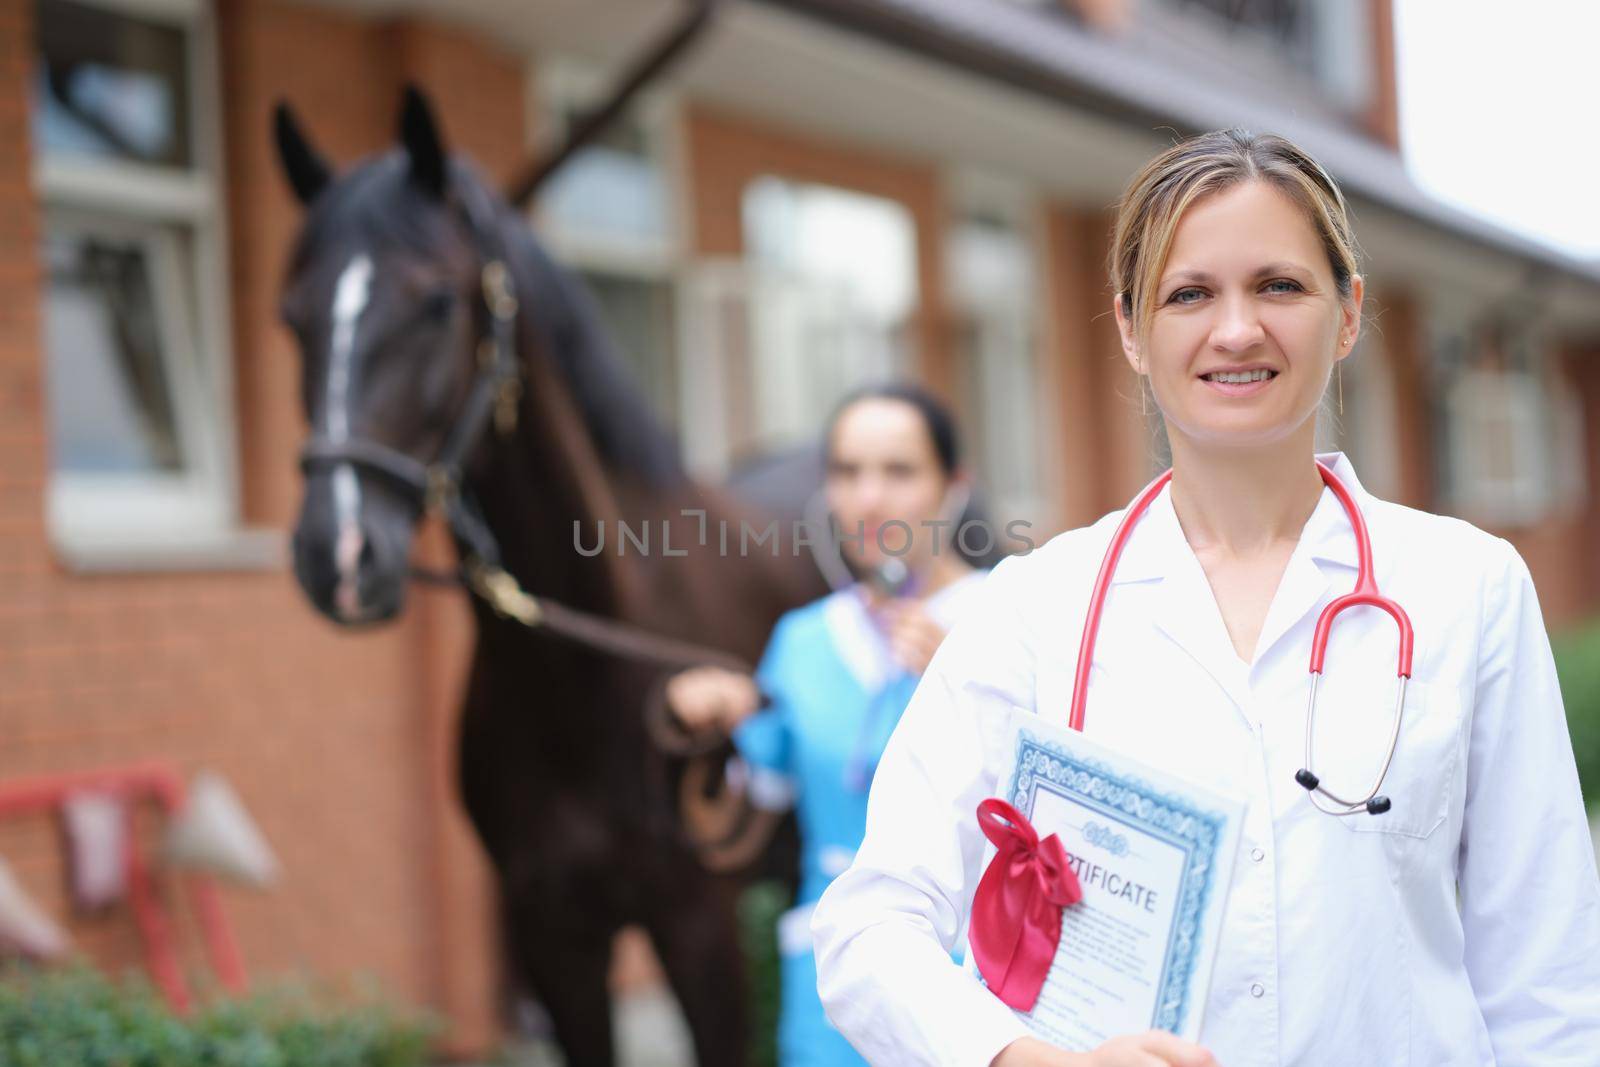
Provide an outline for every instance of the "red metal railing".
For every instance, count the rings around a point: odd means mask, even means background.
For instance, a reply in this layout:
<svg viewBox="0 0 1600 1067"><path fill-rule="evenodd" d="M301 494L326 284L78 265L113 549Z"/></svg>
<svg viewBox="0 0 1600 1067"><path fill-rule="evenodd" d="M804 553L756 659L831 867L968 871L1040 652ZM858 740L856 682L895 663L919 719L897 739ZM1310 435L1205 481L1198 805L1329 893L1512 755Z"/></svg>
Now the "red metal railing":
<svg viewBox="0 0 1600 1067"><path fill-rule="evenodd" d="M133 826L139 800L154 800L168 820L180 815L187 801L183 782L174 771L157 763L23 778L0 784L0 819L59 809L69 797L89 791L120 797L128 824L124 860L131 906L144 948L147 970L174 1010L187 1011L192 1001L178 962L170 919L154 884L148 864L139 849ZM186 875L190 897L212 967L225 989L241 994L248 984L243 963L213 878L200 872Z"/></svg>

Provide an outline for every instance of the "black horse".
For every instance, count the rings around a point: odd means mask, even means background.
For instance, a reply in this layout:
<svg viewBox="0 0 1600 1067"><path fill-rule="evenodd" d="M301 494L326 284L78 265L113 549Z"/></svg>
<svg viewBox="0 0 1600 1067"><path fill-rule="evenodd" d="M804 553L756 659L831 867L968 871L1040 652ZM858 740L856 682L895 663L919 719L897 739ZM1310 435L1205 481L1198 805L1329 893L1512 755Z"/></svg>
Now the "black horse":
<svg viewBox="0 0 1600 1067"><path fill-rule="evenodd" d="M275 134L288 181L308 211L284 283L282 311L303 352L303 405L311 428L302 511L294 535L294 573L317 610L343 625L392 619L404 607L414 529L430 500L448 512L464 555L491 563L537 597L755 660L779 613L824 591L813 563L786 553L719 556L713 551L584 555L574 549L574 523L593 535L597 522L669 523L674 546L697 546L703 522L760 520L685 475L674 443L627 380L590 299L464 159L448 157L425 99L409 89L402 105L399 147L335 176L280 105ZM728 882L706 873L675 812L682 765L652 747L640 711L661 669L566 642L505 617L476 597L477 643L460 722L458 771L465 805L497 872L508 961L517 983L544 1003L570 1063L600 1066L614 1061L607 974L613 936L624 923L648 930L687 1019L701 1065L739 1064L745 1053L744 991Z"/></svg>

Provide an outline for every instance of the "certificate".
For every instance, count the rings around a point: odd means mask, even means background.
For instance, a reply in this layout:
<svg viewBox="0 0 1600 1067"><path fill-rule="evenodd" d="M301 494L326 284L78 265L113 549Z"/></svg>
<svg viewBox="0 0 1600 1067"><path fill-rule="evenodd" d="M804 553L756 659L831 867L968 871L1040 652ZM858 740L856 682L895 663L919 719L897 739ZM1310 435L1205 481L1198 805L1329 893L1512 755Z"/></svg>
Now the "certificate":
<svg viewBox="0 0 1600 1067"><path fill-rule="evenodd" d="M1192 1041L1199 1035L1245 804L1153 769L1088 740L1080 733L1020 710L1014 713L997 793L1031 821L1039 836L1058 835L1083 892L1082 900L1063 909L1060 942L1031 1012L1016 1012L1038 1038L1071 1051L1087 1051L1116 1036L1160 1028ZM966 967L981 982L969 947ZM996 850L987 848L985 867Z"/></svg>

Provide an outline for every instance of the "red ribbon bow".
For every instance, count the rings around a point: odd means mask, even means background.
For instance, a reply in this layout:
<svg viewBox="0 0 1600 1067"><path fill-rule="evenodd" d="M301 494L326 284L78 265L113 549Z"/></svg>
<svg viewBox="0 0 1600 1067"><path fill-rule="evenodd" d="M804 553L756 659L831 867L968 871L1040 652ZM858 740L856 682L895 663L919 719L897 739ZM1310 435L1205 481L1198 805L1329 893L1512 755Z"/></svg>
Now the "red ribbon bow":
<svg viewBox="0 0 1600 1067"><path fill-rule="evenodd" d="M1029 820L1006 801L991 797L978 804L977 815L981 829L998 850L979 881L973 901L969 938L975 962L990 990L1006 1005L1021 1011L1032 1011L1059 944L1063 909L1082 900L1082 889L1059 839L1054 833L1041 841Z"/></svg>

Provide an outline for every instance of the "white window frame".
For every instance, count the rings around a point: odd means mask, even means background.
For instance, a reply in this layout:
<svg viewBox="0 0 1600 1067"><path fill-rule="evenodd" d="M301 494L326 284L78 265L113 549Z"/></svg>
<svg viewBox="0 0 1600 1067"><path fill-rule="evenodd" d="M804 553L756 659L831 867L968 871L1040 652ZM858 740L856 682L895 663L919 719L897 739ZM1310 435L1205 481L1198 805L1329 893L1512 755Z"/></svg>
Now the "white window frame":
<svg viewBox="0 0 1600 1067"><path fill-rule="evenodd" d="M1379 497L1393 499L1401 493L1399 459L1400 445L1398 433L1402 417L1398 407L1391 358L1380 330L1364 331L1351 355L1337 365L1331 391L1335 405L1326 438L1335 449L1350 453L1357 463L1365 489ZM1350 411L1341 414L1336 406L1341 380L1344 392L1350 399Z"/></svg>
<svg viewBox="0 0 1600 1067"><path fill-rule="evenodd" d="M1588 504L1592 487L1594 457L1588 454L1587 412L1580 392L1565 375L1553 374L1547 379L1553 410L1549 432L1555 460L1551 469L1554 506L1558 512L1574 516L1583 514Z"/></svg>
<svg viewBox="0 0 1600 1067"><path fill-rule="evenodd" d="M174 427L185 469L172 474L67 472L53 474L49 506L53 527L130 530L158 533L171 528L217 528L228 519L214 488L221 475L212 449L215 433L192 398L178 396L173 406ZM195 320L184 277L180 238L170 226L148 224L132 218L76 209L54 209L46 213L50 231L103 237L141 249L149 272L164 378L175 391L203 379L192 327Z"/></svg>
<svg viewBox="0 0 1600 1067"><path fill-rule="evenodd" d="M1552 414L1545 385L1536 375L1523 371L1466 369L1450 383L1445 395L1448 446L1451 450L1449 503L1468 517L1494 527L1520 527L1532 525L1547 517L1556 503L1553 480L1548 476L1553 452L1547 419ZM1509 465L1510 473L1501 478L1485 477L1482 472L1491 469L1486 453L1497 442L1486 431L1486 419L1503 418L1509 423L1511 455Z"/></svg>
<svg viewBox="0 0 1600 1067"><path fill-rule="evenodd" d="M728 321L738 320L748 332L756 284L743 260L723 257L702 259L688 270L679 289L678 340L680 351L693 356L681 361L679 379L680 442L688 469L697 477L712 482L726 478L735 444L729 417L733 402L732 387L734 375L725 326Z"/></svg>
<svg viewBox="0 0 1600 1067"><path fill-rule="evenodd" d="M186 467L181 473L96 474L51 470L47 508L51 540L58 554L74 570L122 570L278 566L282 558L281 534L240 529L224 199L220 85L215 8L210 0L78 0L107 12L175 26L186 33L192 163L184 170L126 161L53 156L35 149L32 184L43 208L46 232L57 226L140 241L148 252L165 368Z"/></svg>
<svg viewBox="0 0 1600 1067"><path fill-rule="evenodd" d="M1033 490L1025 499L1005 498L981 481L985 472L972 468L990 508L1019 513L990 515L1001 523L1020 517L1033 521L1038 529L1055 529L1060 519L1063 444L1056 400L1060 396L1059 361L1050 358L1050 303L1045 209L1039 196L1027 183L1007 175L973 168L958 168L947 173L943 179L949 209L946 214L946 256L950 254L949 234L965 215L983 214L1001 219L1027 243L1032 291L1017 297L1022 310L1032 312L1027 334L1035 387L1020 401L1027 405L1033 432ZM964 308L965 296L956 289L957 273L949 261L942 268L945 301L949 308L982 314L982 309ZM976 436L985 426L962 426L969 443L968 455L975 455Z"/></svg>
<svg viewBox="0 0 1600 1067"><path fill-rule="evenodd" d="M840 330L840 352L858 335L849 314L849 292L837 286L799 277L779 267L759 262L748 250L741 257L703 257L686 266L680 288L679 345L687 357L680 362L680 435L688 469L705 480L721 480L746 458L752 446L759 452L782 452L812 439L819 423L806 386L792 379L804 370L801 359L761 362L748 358L777 347L804 344L804 339L784 321L799 321L815 328ZM761 176L802 187L819 186L890 203L905 213L916 243L924 239L914 214L900 197L865 192L847 185L774 171ZM912 345L878 351L887 363L860 374L861 381L913 373L922 354ZM919 303L929 298L921 289L913 248L912 273ZM736 350L727 343L735 335L741 339ZM746 395L734 395L739 384L747 388Z"/></svg>

